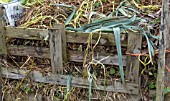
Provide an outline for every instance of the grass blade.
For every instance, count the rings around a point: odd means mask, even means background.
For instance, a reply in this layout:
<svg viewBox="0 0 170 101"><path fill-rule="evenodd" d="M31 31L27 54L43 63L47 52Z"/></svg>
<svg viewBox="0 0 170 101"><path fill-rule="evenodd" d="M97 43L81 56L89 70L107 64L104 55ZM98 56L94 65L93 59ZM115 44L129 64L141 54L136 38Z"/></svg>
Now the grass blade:
<svg viewBox="0 0 170 101"><path fill-rule="evenodd" d="M118 54L119 64L119 69L121 77L122 83L125 85L124 75L123 68L122 56L121 47L121 43L120 34L121 32L119 27L115 28L113 28L114 35L115 37L117 50Z"/></svg>
<svg viewBox="0 0 170 101"><path fill-rule="evenodd" d="M76 7L74 6L63 4L50 4L53 6L60 6L64 7L73 8L73 12L71 14L66 20L64 23L65 25L69 24L69 23L72 19L74 15L76 12Z"/></svg>
<svg viewBox="0 0 170 101"><path fill-rule="evenodd" d="M89 80L89 101L91 101L92 91L92 85L93 77L90 77Z"/></svg>

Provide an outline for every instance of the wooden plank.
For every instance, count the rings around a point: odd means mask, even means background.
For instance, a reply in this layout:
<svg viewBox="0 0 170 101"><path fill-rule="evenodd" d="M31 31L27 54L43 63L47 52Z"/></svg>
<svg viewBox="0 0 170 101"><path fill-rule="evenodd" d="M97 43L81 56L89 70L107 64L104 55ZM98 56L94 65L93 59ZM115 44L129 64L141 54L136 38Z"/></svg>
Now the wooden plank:
<svg viewBox="0 0 170 101"><path fill-rule="evenodd" d="M170 74L169 71L167 69L165 69L165 85L166 87L170 87ZM165 64L167 66L167 68L169 68L170 69L170 54L168 53L165 55L166 58L165 60ZM169 42L167 42L167 45L170 44L170 39L169 39ZM170 35L167 36L168 38L170 38ZM167 47L167 48L170 48L170 47ZM168 40L167 40L168 41Z"/></svg>
<svg viewBox="0 0 170 101"><path fill-rule="evenodd" d="M163 101L164 99L165 78L165 72L164 70L166 69L164 69L166 65L165 62L166 62L165 58L166 48L166 42L170 39L165 38L170 35L169 33L169 29L168 26L170 17L168 16L169 8L169 0L162 0L162 4L161 19L160 29L159 32L160 30L159 35L159 48L158 63L157 75L156 84L156 100L154 101ZM167 44L169 44L168 42Z"/></svg>
<svg viewBox="0 0 170 101"><path fill-rule="evenodd" d="M41 40L48 39L49 35L48 37L48 29L42 29L30 28L26 28L10 27L5 27L6 35L7 37L14 38L31 39L37 40ZM63 31L64 29L63 30L63 25L59 25L59 26L55 28L59 30L62 32L62 41L64 45L63 46L67 44L64 42L77 43L86 43L89 35L89 33L72 32L66 31L65 35L64 34L65 31ZM101 45L115 45L115 40L113 34L109 33L102 33L102 36L99 43ZM97 42L99 35L98 33L94 33L93 36L93 38L92 43L95 44ZM127 46L127 40L122 38L122 46ZM66 36L66 40L65 38ZM64 48L63 50L65 50Z"/></svg>
<svg viewBox="0 0 170 101"><path fill-rule="evenodd" d="M166 87L170 87L170 80L169 77L170 79L170 74L166 68L165 71L165 85ZM166 57L165 62L165 66L166 64L167 68L170 68L170 53L168 53L164 56ZM170 33L166 36L166 48L169 49L170 49ZM170 24L168 21L168 28L169 30L168 31L170 32ZM169 11L169 15L170 17L170 13Z"/></svg>
<svg viewBox="0 0 170 101"><path fill-rule="evenodd" d="M42 58L46 58L50 59L50 52L49 50L51 49L47 48L41 47L36 47L20 46L8 46L8 52L10 55L19 56L28 56L28 55L33 57ZM94 54L94 59L99 60L103 59L105 60L101 61L101 63L111 65L118 65L116 66L120 65L118 63L118 56L116 55L114 55L110 53L111 54L107 53L103 54L100 53L96 54L98 53ZM68 51L68 61L77 62L83 62L84 60L84 52L76 51ZM126 55L123 55L123 66L126 66ZM107 58L105 57L109 56L105 54L107 54L111 55Z"/></svg>
<svg viewBox="0 0 170 101"><path fill-rule="evenodd" d="M62 45L62 51L63 61L66 62L67 62L67 47L66 40L65 27L63 24L54 24L54 28L57 28L60 33L61 33Z"/></svg>
<svg viewBox="0 0 170 101"><path fill-rule="evenodd" d="M102 54L100 53L99 52L97 56L97 53L94 54L94 59L98 60L102 60L101 63L111 65L117 65L118 67L119 64L118 55L111 55L111 53L109 57L109 55ZM84 60L84 56L83 52L75 51L69 51L69 53L70 61L77 62L83 62ZM127 56L123 55L123 66L126 66L126 57ZM87 60L88 62L88 59Z"/></svg>
<svg viewBox="0 0 170 101"><path fill-rule="evenodd" d="M52 71L53 73L62 74L63 72L63 64L62 49L62 45L61 32L60 32L56 29L51 29L49 30L50 42L50 53L51 63Z"/></svg>
<svg viewBox="0 0 170 101"><path fill-rule="evenodd" d="M139 69L140 63L138 59L138 57L128 56L127 55L127 60L126 64L127 62L126 69L126 74L127 72L126 76L126 80L127 78L130 82L134 83L139 84ZM140 53L141 49L142 35L137 33L131 32L129 33L128 34L128 41L127 52L129 53L133 53L135 54Z"/></svg>
<svg viewBox="0 0 170 101"><path fill-rule="evenodd" d="M76 32L72 32L66 31L66 38L67 42L74 43L87 43L87 40L89 36L89 33ZM109 33L102 33L101 38L99 44L100 45L111 45L111 46L115 45L115 40L113 34ZM99 37L99 33L93 33L93 35L92 44L96 44L97 41ZM122 40L121 45L123 46L127 46L127 42L126 37L124 40L122 37ZM125 36L120 36L123 37Z"/></svg>
<svg viewBox="0 0 170 101"><path fill-rule="evenodd" d="M67 85L67 80L68 76L64 75L56 74L49 74L45 76L43 76L43 74L37 71L32 71L29 76L27 75L28 78L36 82L40 82L53 84L62 85ZM127 86L125 88L120 81L116 80L107 80L106 85L106 91L119 92L133 94L138 94L138 90L135 88L138 88L138 84L130 83L126 82ZM19 69L9 68L2 67L2 76L6 78L16 79L20 79L25 78L26 74L28 74L29 70L23 70ZM89 87L89 83L88 79L84 79L80 77L72 77L71 84L71 86L76 87L87 88ZM94 85L93 84L92 89L103 90L104 90L104 83L102 79L100 79L96 81L97 87Z"/></svg>
<svg viewBox="0 0 170 101"><path fill-rule="evenodd" d="M6 36L12 38L19 38L28 39L43 40L47 38L47 40L49 36L48 35L48 30L47 29L43 29L31 28L25 28L11 27L7 27L5 28L6 30Z"/></svg>
<svg viewBox="0 0 170 101"><path fill-rule="evenodd" d="M49 52L50 48L39 47L27 46L18 46L14 45L16 46L8 46L8 52L10 55L19 56L30 56L40 58L49 58L50 60L50 50Z"/></svg>
<svg viewBox="0 0 170 101"><path fill-rule="evenodd" d="M0 101L1 101L2 97L2 79L1 70L2 72L1 66L1 62L3 58L3 56L6 56L7 55L7 51L5 38L5 34L4 30L5 22L3 18L1 17L4 15L4 11L5 12L3 7L0 7Z"/></svg>
<svg viewBox="0 0 170 101"><path fill-rule="evenodd" d="M5 38L5 33L4 29L5 23L3 20L0 20L0 55L6 55L7 53L6 43ZM0 7L0 9L1 9L1 8ZM1 12L2 12L2 11L1 10Z"/></svg>

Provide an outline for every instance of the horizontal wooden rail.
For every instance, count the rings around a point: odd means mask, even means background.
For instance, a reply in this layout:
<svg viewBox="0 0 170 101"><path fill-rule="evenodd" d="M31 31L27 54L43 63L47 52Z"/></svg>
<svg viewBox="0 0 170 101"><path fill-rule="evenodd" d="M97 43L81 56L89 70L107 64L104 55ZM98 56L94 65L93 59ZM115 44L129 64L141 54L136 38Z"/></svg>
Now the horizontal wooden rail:
<svg viewBox="0 0 170 101"><path fill-rule="evenodd" d="M4 28L6 29L5 32L7 37L14 38L30 39L39 40L43 40L48 39L49 41L48 29L43 29L29 28L25 28L9 27ZM89 33L72 32L66 31L66 42L73 43L79 43L83 44L87 43L87 40L89 36ZM115 45L115 42L114 35L110 33L102 33L101 38L99 42L100 45ZM92 44L95 44L97 41L99 37L99 34L97 33L93 33ZM121 45L123 46L127 46L127 40L123 39L125 40L122 40Z"/></svg>
<svg viewBox="0 0 170 101"><path fill-rule="evenodd" d="M27 55L39 58L46 58L50 59L50 52L49 48L38 47L24 46L8 46L8 52L10 55L21 56L29 56ZM99 60L104 59L101 61L103 64L114 65L119 65L118 62L118 56L116 55L109 55L111 56L100 54L100 52L97 56L97 54L93 57L97 60ZM69 61L78 62L83 62L84 60L84 53L79 51L68 51L68 59ZM126 57L127 56L123 55L123 66L126 66ZM109 56L108 57L108 58L105 57Z"/></svg>
<svg viewBox="0 0 170 101"><path fill-rule="evenodd" d="M76 43L87 43L87 40L89 36L89 33L77 32L72 32L66 31L66 34L67 42ZM104 46L108 45L112 45L112 46L116 44L114 37L115 36L111 33L102 33L101 36L100 40L98 44L102 45L106 45ZM99 33L93 33L92 44L96 44L97 41L99 37ZM127 41L125 38L123 41L122 39L121 46L127 46Z"/></svg>
<svg viewBox="0 0 170 101"><path fill-rule="evenodd" d="M24 70L11 68L1 67L2 71L2 77L14 79L22 79L26 77L27 77L32 80L36 82L40 82L54 84L63 85L67 85L67 82L68 76L57 74L48 73L48 75L47 76L43 76L43 74L37 71L31 71L31 72L28 70ZM138 89L138 84L128 83L127 81L126 86L126 87L122 85L122 83L120 81L116 80L107 80L106 85L106 91L120 92L125 93L133 94L137 94L139 93L137 87ZM86 79L79 77L72 77L71 80L71 86L75 87L88 88L89 86L89 82L87 78ZM103 90L104 90L104 81L101 79L100 79L96 81L97 87L94 85L93 84L92 89ZM29 72L29 76L28 74Z"/></svg>
<svg viewBox="0 0 170 101"><path fill-rule="evenodd" d="M47 37L48 37L48 30L47 29L43 29L29 28L24 28L10 27L6 27L5 30L5 35L8 37L16 38L29 39L43 40L44 39Z"/></svg>

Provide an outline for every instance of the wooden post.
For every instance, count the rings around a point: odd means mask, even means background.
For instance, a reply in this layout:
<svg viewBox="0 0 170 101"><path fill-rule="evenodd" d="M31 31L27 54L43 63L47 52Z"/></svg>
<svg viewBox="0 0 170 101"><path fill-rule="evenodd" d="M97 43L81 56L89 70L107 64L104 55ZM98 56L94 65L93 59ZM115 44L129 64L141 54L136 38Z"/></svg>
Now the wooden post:
<svg viewBox="0 0 170 101"><path fill-rule="evenodd" d="M66 39L65 26L62 24L56 24L56 23L52 26L57 29L58 29L59 33L61 33L62 45L62 51L63 61L66 62L67 62L67 48Z"/></svg>
<svg viewBox="0 0 170 101"><path fill-rule="evenodd" d="M169 71L165 68L165 85L166 87L170 87L170 75ZM167 42L166 47L168 49L170 49L170 32L169 34L170 30L170 24L168 21L168 30L169 28L168 32L169 31L166 37L166 44ZM170 53L167 53L166 56L165 65L166 63L167 68L169 68L170 70ZM170 16L170 12L169 11L169 16ZM169 18L167 19L170 19L170 17Z"/></svg>
<svg viewBox="0 0 170 101"><path fill-rule="evenodd" d="M164 72L165 62L165 57L166 45L166 41L169 40L168 37L169 39L168 26L169 19L168 18L169 4L169 0L162 0L162 5L161 20L160 30L159 45L159 50L158 65L157 79L156 84L156 101L163 101L164 99L163 91L164 89L164 85L165 87L164 82L165 76ZM167 36L168 38L166 38Z"/></svg>
<svg viewBox="0 0 170 101"><path fill-rule="evenodd" d="M6 55L7 53L6 42L5 44L6 41L5 40L4 29L5 23L2 17L4 14L4 10L1 6L0 11L0 19L1 17L0 22L0 63L3 57L3 55ZM1 69L1 63L0 65L0 101L2 101L2 82Z"/></svg>
<svg viewBox="0 0 170 101"><path fill-rule="evenodd" d="M138 59L138 57L130 56L131 55L127 56L127 61L126 65L127 63L126 68L126 73L125 78L131 82L132 83L139 84L139 69L140 63ZM132 32L128 33L128 40L127 51L128 53L132 53L135 54L140 53L141 49L142 39L142 35L138 33L137 33ZM138 87L137 89L139 89Z"/></svg>
<svg viewBox="0 0 170 101"><path fill-rule="evenodd" d="M54 29L49 29L50 43L50 55L51 59L52 73L63 74L63 64L62 49L62 41L61 37L62 35L61 30L60 32L58 28L55 28L58 26L55 26Z"/></svg>

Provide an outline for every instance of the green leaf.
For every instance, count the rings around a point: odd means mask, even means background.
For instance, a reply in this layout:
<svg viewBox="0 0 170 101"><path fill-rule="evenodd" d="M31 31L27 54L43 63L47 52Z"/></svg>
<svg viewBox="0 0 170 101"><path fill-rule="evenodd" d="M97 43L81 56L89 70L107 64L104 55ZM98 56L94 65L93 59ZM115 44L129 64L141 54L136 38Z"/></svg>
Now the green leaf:
<svg viewBox="0 0 170 101"><path fill-rule="evenodd" d="M29 1L30 0L22 0L22 5L26 5Z"/></svg>
<svg viewBox="0 0 170 101"><path fill-rule="evenodd" d="M67 90L66 95L66 99L68 99L69 92L70 90L71 80L72 76L70 75L68 75L67 80Z"/></svg>
<svg viewBox="0 0 170 101"><path fill-rule="evenodd" d="M97 8L101 5L100 4L99 2L95 2L94 6Z"/></svg>
<svg viewBox="0 0 170 101"><path fill-rule="evenodd" d="M169 93L170 93L170 87L166 87L165 89L164 87L163 94L165 95Z"/></svg>
<svg viewBox="0 0 170 101"><path fill-rule="evenodd" d="M69 92L70 88L71 80L72 76L70 75L68 75L67 82L67 94Z"/></svg>
<svg viewBox="0 0 170 101"><path fill-rule="evenodd" d="M122 1L117 7L116 10L120 8L120 7L124 5L127 0Z"/></svg>
<svg viewBox="0 0 170 101"><path fill-rule="evenodd" d="M69 24L69 23L72 19L74 15L76 12L76 7L72 7L74 8L72 13L71 14L66 20L64 24L66 25Z"/></svg>
<svg viewBox="0 0 170 101"><path fill-rule="evenodd" d="M11 1L12 0L0 0L0 3L7 3Z"/></svg>
<svg viewBox="0 0 170 101"><path fill-rule="evenodd" d="M122 15L130 17L129 16L131 15L129 15L121 8L118 9L118 10Z"/></svg>
<svg viewBox="0 0 170 101"><path fill-rule="evenodd" d="M88 21L89 23L92 19L92 16L95 15L100 16L98 17L102 18L106 17L106 15L98 13L99 12L90 12L88 19L90 21Z"/></svg>
<svg viewBox="0 0 170 101"><path fill-rule="evenodd" d="M115 74L115 70L112 66L110 69L110 73L111 75Z"/></svg>
<svg viewBox="0 0 170 101"><path fill-rule="evenodd" d="M92 91L92 85L93 77L90 77L89 82L89 101L91 101Z"/></svg>
<svg viewBox="0 0 170 101"><path fill-rule="evenodd" d="M108 0L102 0L102 2L106 2Z"/></svg>
<svg viewBox="0 0 170 101"><path fill-rule="evenodd" d="M118 26L117 28L113 28L114 36L115 36L116 46L118 54L119 64L119 69L121 77L122 83L125 85L124 75L123 68L122 56L121 45L120 32L121 34L120 29Z"/></svg>
<svg viewBox="0 0 170 101"><path fill-rule="evenodd" d="M152 89L156 87L154 83L153 82L149 82L148 85L149 88Z"/></svg>

